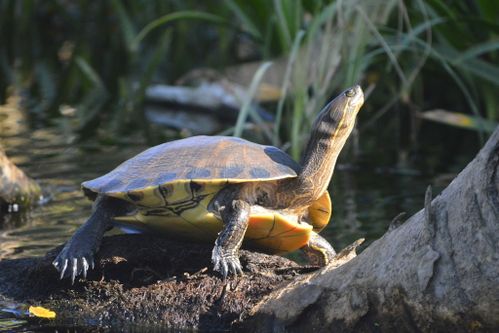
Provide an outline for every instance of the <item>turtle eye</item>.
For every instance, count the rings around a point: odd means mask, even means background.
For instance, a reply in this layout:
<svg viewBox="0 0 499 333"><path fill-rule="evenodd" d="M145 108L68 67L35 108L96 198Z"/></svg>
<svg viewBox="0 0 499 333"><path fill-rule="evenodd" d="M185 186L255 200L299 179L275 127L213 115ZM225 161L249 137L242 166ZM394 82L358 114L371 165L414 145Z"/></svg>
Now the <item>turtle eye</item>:
<svg viewBox="0 0 499 333"><path fill-rule="evenodd" d="M355 88L351 88L345 91L345 95L348 97L352 97L355 96L356 93Z"/></svg>

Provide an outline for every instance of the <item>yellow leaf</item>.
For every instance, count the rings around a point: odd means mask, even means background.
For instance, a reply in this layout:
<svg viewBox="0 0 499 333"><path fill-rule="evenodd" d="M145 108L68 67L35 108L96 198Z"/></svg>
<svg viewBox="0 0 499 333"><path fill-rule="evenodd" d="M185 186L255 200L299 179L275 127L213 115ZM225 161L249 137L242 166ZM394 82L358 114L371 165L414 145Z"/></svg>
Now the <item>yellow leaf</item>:
<svg viewBox="0 0 499 333"><path fill-rule="evenodd" d="M423 112L419 115L424 119L445 124L452 126L475 130L483 130L487 132L493 132L498 124L494 121L475 116L440 109L436 109Z"/></svg>
<svg viewBox="0 0 499 333"><path fill-rule="evenodd" d="M40 306L34 307L36 306L30 306L29 309L29 313L34 316L41 318L53 319L56 317L56 313L55 312Z"/></svg>

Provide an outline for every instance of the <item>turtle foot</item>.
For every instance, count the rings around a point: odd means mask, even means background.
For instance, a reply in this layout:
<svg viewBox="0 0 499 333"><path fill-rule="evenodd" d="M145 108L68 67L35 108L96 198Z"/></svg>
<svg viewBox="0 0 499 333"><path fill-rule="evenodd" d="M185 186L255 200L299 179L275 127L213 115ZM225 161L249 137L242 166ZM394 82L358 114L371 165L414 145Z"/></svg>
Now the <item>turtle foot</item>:
<svg viewBox="0 0 499 333"><path fill-rule="evenodd" d="M74 284L75 278L80 275L85 279L87 275L87 271L91 268L94 269L94 251L86 245L76 243L71 239L64 247L56 258L52 263L55 268L59 271L61 280L65 277L70 277L72 284Z"/></svg>
<svg viewBox="0 0 499 333"><path fill-rule="evenodd" d="M237 253L230 253L229 251L225 251L219 246L215 246L212 253L212 262L214 266L213 270L221 273L224 279L230 274L239 275L243 275L242 267L239 259Z"/></svg>
<svg viewBox="0 0 499 333"><path fill-rule="evenodd" d="M81 275L86 279L88 268L94 268L94 256L101 244L102 238L105 232L111 228L114 216L125 214L130 210L130 204L118 199L107 197L99 194L94 203L94 211L87 221L79 228L67 243L53 262L53 264L60 273L60 278L70 277L73 284L77 276Z"/></svg>

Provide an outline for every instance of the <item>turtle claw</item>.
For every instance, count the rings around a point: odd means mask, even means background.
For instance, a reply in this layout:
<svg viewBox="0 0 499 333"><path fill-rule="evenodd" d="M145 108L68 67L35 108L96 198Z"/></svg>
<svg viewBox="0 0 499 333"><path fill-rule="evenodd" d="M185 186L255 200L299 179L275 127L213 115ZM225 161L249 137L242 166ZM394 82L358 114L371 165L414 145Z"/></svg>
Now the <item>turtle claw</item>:
<svg viewBox="0 0 499 333"><path fill-rule="evenodd" d="M242 271L240 263L238 259L237 258L237 262L233 261L234 260L229 261L229 266L232 273L237 276L238 275L242 275Z"/></svg>
<svg viewBox="0 0 499 333"><path fill-rule="evenodd" d="M62 268L59 268L59 261L55 260L53 263L53 264L60 272L60 280L62 280L65 274L68 264L68 259L65 259L63 262Z"/></svg>
<svg viewBox="0 0 499 333"><path fill-rule="evenodd" d="M72 285L73 285L78 272L78 260L77 258L73 258L73 263L71 273L71 279Z"/></svg>
<svg viewBox="0 0 499 333"><path fill-rule="evenodd" d="M221 263L221 267L220 271L224 279L225 280L228 274L228 266L225 260L222 259Z"/></svg>
<svg viewBox="0 0 499 333"><path fill-rule="evenodd" d="M60 274L59 276L61 280L66 277L70 278L73 285L77 277L81 275L85 279L86 279L89 268L94 268L94 262L93 255L88 253L87 251L75 250L70 241L61 251L54 261L52 263L54 267L58 270ZM84 254L85 251L88 254Z"/></svg>
<svg viewBox="0 0 499 333"><path fill-rule="evenodd" d="M112 227L112 219L117 215L123 215L130 210L131 206L127 203L121 200L112 198L99 194L95 200L92 214L86 222L79 228L65 245L53 262L53 266L59 271L61 279L66 277L70 278L73 284L77 276L81 276L86 279L89 268L94 268L94 256L97 252L101 244L102 238L105 232Z"/></svg>
<svg viewBox="0 0 499 333"><path fill-rule="evenodd" d="M87 272L89 268L89 265L86 258L84 256L82 259L82 268L83 278L86 279L87 277Z"/></svg>
<svg viewBox="0 0 499 333"><path fill-rule="evenodd" d="M218 271L222 275L224 280L226 279L229 274L238 275L243 275L242 267L238 258L237 254L232 254L224 253L223 249L219 246L215 246L212 253L212 260L214 267L214 271Z"/></svg>

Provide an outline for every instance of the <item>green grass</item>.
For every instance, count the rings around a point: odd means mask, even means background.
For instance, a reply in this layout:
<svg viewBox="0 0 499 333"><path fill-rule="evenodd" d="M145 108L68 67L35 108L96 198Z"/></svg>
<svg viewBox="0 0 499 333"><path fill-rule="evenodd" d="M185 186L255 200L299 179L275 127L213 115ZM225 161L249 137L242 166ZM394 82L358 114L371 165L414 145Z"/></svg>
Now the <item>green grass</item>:
<svg viewBox="0 0 499 333"><path fill-rule="evenodd" d="M24 97L24 104L35 123L47 124L61 117L60 105L72 105L77 111L72 125L82 140L97 135L112 138L140 129L147 138L149 131L142 107L146 87L152 82L171 83L192 68L207 67L218 69L249 60L272 61L283 58L287 61L278 103L270 109L276 116L272 126L263 126L268 142L289 149L294 158L298 158L315 115L330 98L351 85L360 83L369 96L365 109L370 111L361 113L360 132L375 132L378 127L404 119L414 124L420 122L426 110L439 109L473 116L473 127L484 139L484 133L499 120L499 22L499 2L483 0L450 3L442 0L351 0L347 1L227 0L219 2L173 1L75 1L3 0L0 4L0 98L5 99L9 86ZM261 123L247 98L231 133L244 136L245 123L248 119ZM240 59L235 51L243 40L250 40L252 59ZM254 96L261 72L256 74L247 96ZM412 126L409 135L417 140L417 127ZM394 138L407 134L401 128Z"/></svg>

